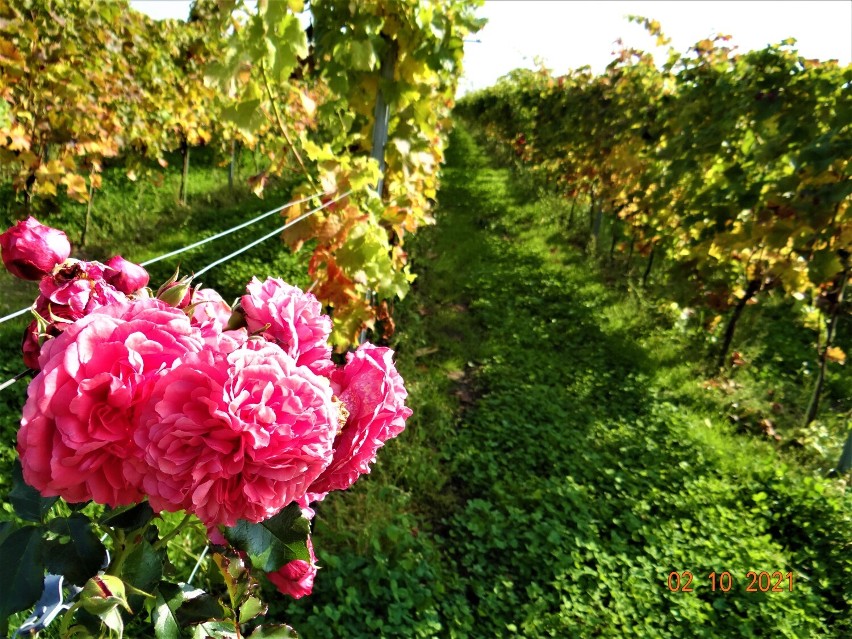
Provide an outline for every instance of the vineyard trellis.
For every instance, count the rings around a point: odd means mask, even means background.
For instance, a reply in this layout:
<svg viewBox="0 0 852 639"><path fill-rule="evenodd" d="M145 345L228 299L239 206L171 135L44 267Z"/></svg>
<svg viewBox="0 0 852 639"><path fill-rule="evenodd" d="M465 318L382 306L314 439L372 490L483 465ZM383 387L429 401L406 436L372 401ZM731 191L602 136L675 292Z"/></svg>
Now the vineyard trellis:
<svg viewBox="0 0 852 639"><path fill-rule="evenodd" d="M728 315L716 360L720 367L728 362L737 323L746 305L762 301L770 292L790 298L822 335L819 351L821 372L829 358L841 362L846 356L832 341L834 324L843 303L841 292L850 274L852 169L848 149L852 148L851 67L799 57L792 40L742 54L732 50L723 36L698 42L686 55L670 51L668 61L659 68L648 53L623 48L603 74L595 76L586 68L555 78L547 70L514 72L495 86L463 98L457 112L476 122L492 139L513 152L516 161L571 199L589 202L589 229L597 247L604 219L612 233L610 251L646 258L642 284L664 262L684 293L677 302L701 310L711 331ZM658 23L638 18L654 36L665 42ZM808 410L806 421L813 420L816 411Z"/></svg>

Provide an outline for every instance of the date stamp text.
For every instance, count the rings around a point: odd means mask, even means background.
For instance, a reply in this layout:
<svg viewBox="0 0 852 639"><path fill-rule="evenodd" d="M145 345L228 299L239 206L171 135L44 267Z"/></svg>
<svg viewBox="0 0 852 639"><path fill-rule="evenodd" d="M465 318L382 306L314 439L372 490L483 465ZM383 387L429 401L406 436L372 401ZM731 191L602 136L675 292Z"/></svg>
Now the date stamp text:
<svg viewBox="0 0 852 639"><path fill-rule="evenodd" d="M792 592L794 587L794 572L747 571L745 576L735 575L728 571L716 572L697 576L690 571L673 571L668 574L667 585L668 589L673 592L692 592L697 588L709 587L711 591L729 592L736 586L745 587L745 592Z"/></svg>

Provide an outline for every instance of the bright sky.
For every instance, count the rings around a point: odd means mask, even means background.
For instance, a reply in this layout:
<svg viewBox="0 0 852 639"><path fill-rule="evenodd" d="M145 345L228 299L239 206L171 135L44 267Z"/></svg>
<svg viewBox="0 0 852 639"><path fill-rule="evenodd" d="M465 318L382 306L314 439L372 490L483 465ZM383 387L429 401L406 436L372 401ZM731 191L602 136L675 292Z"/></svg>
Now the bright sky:
<svg viewBox="0 0 852 639"><path fill-rule="evenodd" d="M482 43L468 42L465 47L465 73L459 89L466 91L491 85L501 76L518 67L535 68L535 57L540 57L546 66L559 73L588 64L598 73L611 61L615 41L620 37L629 45L653 51L654 40L638 25L629 23L624 16L634 14L658 20L677 51L683 52L696 42L719 33L734 36L731 42L743 50L759 49L790 37L796 38L798 51L807 58L837 59L844 65L852 62L852 0L767 1L763 0L659 1L642 0L624 1L570 1L492 0L486 2L480 13L490 21L475 37ZM665 52L657 59L665 61Z"/></svg>
<svg viewBox="0 0 852 639"><path fill-rule="evenodd" d="M490 21L465 47L465 73L460 84L460 93L491 85L501 76L518 67L534 68L536 58L558 73L585 65L600 73L611 60L615 41L620 37L629 45L653 51L653 39L638 25L628 23L625 16L631 14L657 19L676 50L683 52L699 40L721 33L733 36L732 42L742 50L755 49L793 37L801 54L808 58L837 59L844 65L852 63L852 0L792 0L771 2L766 0L665 0L598 1L582 0L488 0L478 13ZM190 0L131 0L132 6L156 18L172 17L186 19ZM657 59L664 61L664 52Z"/></svg>

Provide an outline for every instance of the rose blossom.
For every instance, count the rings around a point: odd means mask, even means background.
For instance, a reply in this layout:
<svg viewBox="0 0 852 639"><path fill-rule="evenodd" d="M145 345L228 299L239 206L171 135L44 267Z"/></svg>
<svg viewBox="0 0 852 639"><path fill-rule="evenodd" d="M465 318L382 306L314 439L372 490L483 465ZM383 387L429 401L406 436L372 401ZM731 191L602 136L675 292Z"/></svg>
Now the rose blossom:
<svg viewBox="0 0 852 639"><path fill-rule="evenodd" d="M40 294L36 301L36 311L48 321L52 308L54 314L59 314L55 309L64 306L69 308L69 314L60 316L75 320L81 318L96 309L117 302L126 300L126 296L107 282L104 278L104 273L108 268L104 264L94 261L88 262L72 260L53 275L42 278L39 287Z"/></svg>
<svg viewBox="0 0 852 639"><path fill-rule="evenodd" d="M241 297L241 306L250 332L264 331L265 337L276 342L301 365L307 366L315 373L324 375L332 371L331 348L327 342L332 327L330 318L322 313L322 306L315 296L289 284L278 278L269 278L262 283L254 277L247 286L248 294Z"/></svg>
<svg viewBox="0 0 852 639"><path fill-rule="evenodd" d="M228 324L233 310L214 289L205 288L203 289L193 289L191 299L192 308L191 319L193 325L199 326L203 332L222 332Z"/></svg>
<svg viewBox="0 0 852 639"><path fill-rule="evenodd" d="M42 370L30 383L17 443L25 481L46 496L58 495L70 502L94 501L114 507L139 501L143 496L139 491L138 462L133 459L140 455L133 442L136 406L146 397L149 382L187 353L202 348L202 339L183 313L152 299L120 302L100 308L69 326L64 332L44 345L39 360Z"/></svg>
<svg viewBox="0 0 852 639"><path fill-rule="evenodd" d="M35 302L35 310L43 320L40 327L39 321L33 321L26 330L22 347L24 362L30 369L39 370L38 357L44 340L49 340L59 335L76 320L103 306L126 301L127 297L103 279L103 272L108 267L98 262L86 262L70 259L68 263L51 275L44 276L39 286L40 293Z"/></svg>
<svg viewBox="0 0 852 639"><path fill-rule="evenodd" d="M229 354L210 349L190 355L156 381L141 414L135 439L149 468L143 486L155 510L186 510L197 515L208 526L217 524L234 525L239 518L259 523L302 495L330 461L332 440L337 429L338 411L329 382L300 366L278 346L255 338Z"/></svg>
<svg viewBox="0 0 852 639"><path fill-rule="evenodd" d="M115 288L125 294L131 294L147 286L149 282L149 273L141 266L125 259L118 254L108 260L105 264L107 268L105 271L105 280Z"/></svg>
<svg viewBox="0 0 852 639"><path fill-rule="evenodd" d="M291 561L275 572L266 573L269 580L281 593L298 599L311 594L317 570L316 558L310 536L307 540L307 546L310 556L310 561L298 560Z"/></svg>
<svg viewBox="0 0 852 639"><path fill-rule="evenodd" d="M332 387L349 414L344 427L335 440L333 460L326 470L309 488L309 492L316 498L332 490L343 490L352 485L361 474L370 472L370 464L375 461L376 453L385 441L398 435L405 428L405 421L413 412L404 405L407 394L402 378L396 370L392 361L393 353L390 349L366 343L360 346L356 352L347 354L347 365L331 374Z"/></svg>
<svg viewBox="0 0 852 639"><path fill-rule="evenodd" d="M30 216L9 229L0 236L0 250L3 262L10 273L22 279L36 280L51 273L57 265L62 263L69 257L71 249L67 236L64 232L41 224L34 218Z"/></svg>

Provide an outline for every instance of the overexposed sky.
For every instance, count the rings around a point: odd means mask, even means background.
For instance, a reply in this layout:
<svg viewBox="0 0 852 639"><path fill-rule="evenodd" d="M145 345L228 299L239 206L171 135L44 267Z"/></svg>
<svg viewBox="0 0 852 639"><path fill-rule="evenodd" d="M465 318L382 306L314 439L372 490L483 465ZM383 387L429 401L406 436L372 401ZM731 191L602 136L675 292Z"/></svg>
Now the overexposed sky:
<svg viewBox="0 0 852 639"><path fill-rule="evenodd" d="M654 40L638 25L628 23L625 16L634 14L658 20L675 49L682 52L698 41L719 33L730 35L741 50L758 49L793 36L801 54L808 58L837 59L844 65L852 63L852 0L633 0L623 1L579 0L487 0L478 13L490 22L465 45L465 73L460 83L460 93L492 85L499 77L518 67L534 68L536 57L558 74L588 64L598 73L612 60L615 41L620 37L630 46L653 51ZM185 19L189 12L190 0L131 0L131 6L156 18L171 17ZM664 61L665 53L661 50L659 60Z"/></svg>
<svg viewBox="0 0 852 639"><path fill-rule="evenodd" d="M480 10L480 15L489 19L489 23L474 38L482 41L465 43L465 75L459 88L463 91L488 86L512 69L520 67L534 68L536 55L540 57L547 67L559 73L585 65L600 73L613 58L614 43L620 37L629 45L654 52L654 38L648 36L641 26L629 23L625 16L634 14L658 20L677 51L683 52L699 40L721 33L732 36L732 42L742 50L759 49L791 37L796 38L799 52L807 58L837 59L844 65L852 62L852 0L805 0L776 1L761 0L599 1L577 0L548 1L516 0L489 0ZM666 60L663 50L659 62Z"/></svg>

